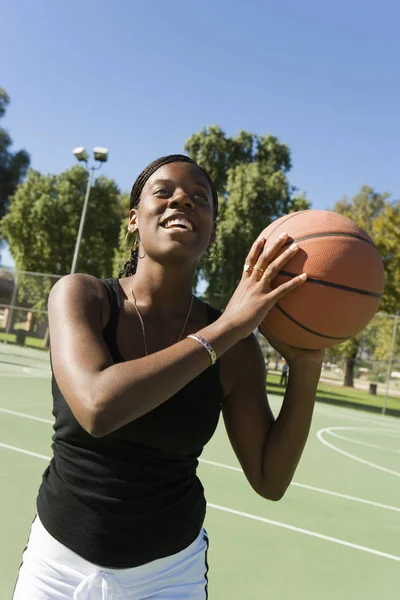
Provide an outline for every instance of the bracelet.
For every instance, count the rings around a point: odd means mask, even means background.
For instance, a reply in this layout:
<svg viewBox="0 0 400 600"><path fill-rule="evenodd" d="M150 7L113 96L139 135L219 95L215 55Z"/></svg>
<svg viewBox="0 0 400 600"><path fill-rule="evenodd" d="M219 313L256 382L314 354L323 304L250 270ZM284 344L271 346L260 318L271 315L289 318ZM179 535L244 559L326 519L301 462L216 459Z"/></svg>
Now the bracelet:
<svg viewBox="0 0 400 600"><path fill-rule="evenodd" d="M187 336L187 337L195 340L201 344L206 350L208 353L210 357L211 363L211 365L214 365L217 359L217 356L213 348L209 342L206 339L199 335L195 334L191 334Z"/></svg>

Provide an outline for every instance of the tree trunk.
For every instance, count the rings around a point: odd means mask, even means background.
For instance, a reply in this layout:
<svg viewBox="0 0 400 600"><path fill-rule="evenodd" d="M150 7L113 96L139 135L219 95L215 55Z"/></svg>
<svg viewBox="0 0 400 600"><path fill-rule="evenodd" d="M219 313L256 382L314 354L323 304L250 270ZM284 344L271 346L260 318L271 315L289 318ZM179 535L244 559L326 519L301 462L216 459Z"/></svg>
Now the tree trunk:
<svg viewBox="0 0 400 600"><path fill-rule="evenodd" d="M50 331L48 326L46 329L46 331L44 337L43 343L43 347L48 349L50 346Z"/></svg>
<svg viewBox="0 0 400 600"><path fill-rule="evenodd" d="M353 355L353 356L345 358L345 365L344 382L344 386L349 387L354 387L354 370L356 355Z"/></svg>

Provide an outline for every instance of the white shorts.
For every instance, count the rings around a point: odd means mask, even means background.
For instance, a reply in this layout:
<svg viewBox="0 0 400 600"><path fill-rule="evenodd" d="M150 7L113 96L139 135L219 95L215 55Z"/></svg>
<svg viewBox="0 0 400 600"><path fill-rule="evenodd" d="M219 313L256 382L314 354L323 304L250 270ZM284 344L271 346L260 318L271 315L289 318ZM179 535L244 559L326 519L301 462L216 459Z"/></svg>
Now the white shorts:
<svg viewBox="0 0 400 600"><path fill-rule="evenodd" d="M84 559L53 538L43 526L37 516L33 522L27 547L24 552L23 559L12 600L166 600L204 600L208 598L207 565L208 538L204 528L193 543L181 552L137 567L124 569L114 569L102 568Z"/></svg>

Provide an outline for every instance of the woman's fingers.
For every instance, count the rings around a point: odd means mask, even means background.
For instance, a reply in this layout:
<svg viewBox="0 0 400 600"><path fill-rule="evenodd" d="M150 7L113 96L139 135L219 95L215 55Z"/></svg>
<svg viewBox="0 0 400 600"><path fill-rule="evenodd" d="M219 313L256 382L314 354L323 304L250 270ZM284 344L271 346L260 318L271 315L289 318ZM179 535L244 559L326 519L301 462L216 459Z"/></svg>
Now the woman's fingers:
<svg viewBox="0 0 400 600"><path fill-rule="evenodd" d="M265 267L265 277L271 281L272 281L281 270L294 256L298 252L299 248L297 244L293 243L279 256Z"/></svg>
<svg viewBox="0 0 400 600"><path fill-rule="evenodd" d="M261 237L256 240L253 244L246 258L244 268L244 272L249 276L252 274L254 267L257 263L262 252L266 241L265 238Z"/></svg>
<svg viewBox="0 0 400 600"><path fill-rule="evenodd" d="M274 302L274 303L295 289L301 286L306 281L307 277L307 273L303 273L294 277L288 281L282 284L273 290L270 291L268 295Z"/></svg>
<svg viewBox="0 0 400 600"><path fill-rule="evenodd" d="M254 244L246 260L245 269L247 272L251 271L255 275L257 280L259 280L261 276L265 271L278 252L284 245L287 241L288 236L286 233L282 233L275 241L265 246L265 238L262 251L259 251L258 256L253 252L254 248Z"/></svg>

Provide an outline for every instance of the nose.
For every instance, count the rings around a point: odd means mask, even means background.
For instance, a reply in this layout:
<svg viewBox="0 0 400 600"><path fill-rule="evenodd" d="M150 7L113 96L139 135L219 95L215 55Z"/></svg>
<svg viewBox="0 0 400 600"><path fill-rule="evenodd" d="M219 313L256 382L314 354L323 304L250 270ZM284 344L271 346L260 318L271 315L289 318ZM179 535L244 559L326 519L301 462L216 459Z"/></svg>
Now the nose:
<svg viewBox="0 0 400 600"><path fill-rule="evenodd" d="M182 190L177 190L175 194L169 199L168 206L171 208L175 208L183 206L187 208L194 209L195 205L191 197Z"/></svg>

